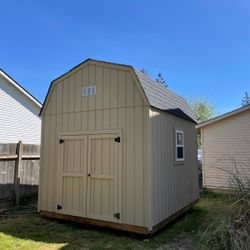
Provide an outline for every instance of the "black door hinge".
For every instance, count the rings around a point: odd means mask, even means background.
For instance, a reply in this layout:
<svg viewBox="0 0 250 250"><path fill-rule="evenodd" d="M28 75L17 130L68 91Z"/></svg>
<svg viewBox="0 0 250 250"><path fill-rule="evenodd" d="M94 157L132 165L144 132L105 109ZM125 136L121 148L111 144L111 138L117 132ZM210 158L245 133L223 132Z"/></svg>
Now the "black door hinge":
<svg viewBox="0 0 250 250"><path fill-rule="evenodd" d="M62 206L61 205L57 205L57 210L61 210L62 208Z"/></svg>
<svg viewBox="0 0 250 250"><path fill-rule="evenodd" d="M59 139L59 143L61 144L65 142L64 141L63 139Z"/></svg>
<svg viewBox="0 0 250 250"><path fill-rule="evenodd" d="M114 216L115 218L120 219L120 213L115 213Z"/></svg>
<svg viewBox="0 0 250 250"><path fill-rule="evenodd" d="M116 142L120 143L121 139L120 141L120 137L117 137L113 140Z"/></svg>

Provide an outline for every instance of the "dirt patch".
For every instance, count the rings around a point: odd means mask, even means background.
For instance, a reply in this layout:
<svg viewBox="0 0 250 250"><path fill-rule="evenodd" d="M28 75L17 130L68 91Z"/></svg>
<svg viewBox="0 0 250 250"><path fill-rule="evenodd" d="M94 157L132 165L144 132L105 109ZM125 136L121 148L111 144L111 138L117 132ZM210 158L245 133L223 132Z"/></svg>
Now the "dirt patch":
<svg viewBox="0 0 250 250"><path fill-rule="evenodd" d="M168 244L162 246L156 249L159 250L192 250L194 249L193 240L192 236L190 234L184 233L183 233Z"/></svg>

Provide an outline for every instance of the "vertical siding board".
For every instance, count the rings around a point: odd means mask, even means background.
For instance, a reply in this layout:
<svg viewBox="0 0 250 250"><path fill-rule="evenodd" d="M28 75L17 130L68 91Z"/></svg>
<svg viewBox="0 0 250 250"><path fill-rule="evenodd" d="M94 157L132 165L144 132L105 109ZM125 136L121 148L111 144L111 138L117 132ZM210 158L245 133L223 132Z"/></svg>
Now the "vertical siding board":
<svg viewBox="0 0 250 250"><path fill-rule="evenodd" d="M127 168L127 146L126 148L127 142L127 112L126 108L121 108L119 109L118 118L118 126L119 128L123 128L122 141L123 139L122 150L122 182L120 186L122 186L122 205L121 203L122 208L121 210L123 223L126 223L127 221L126 210L126 206L127 200L126 202L127 192L126 188L127 184L127 172L126 174Z"/></svg>
<svg viewBox="0 0 250 250"><path fill-rule="evenodd" d="M89 111L88 114L88 130L96 130L96 123L95 121L96 115L95 113L97 112L93 111Z"/></svg>
<svg viewBox="0 0 250 250"><path fill-rule="evenodd" d="M118 75L117 70L113 69L111 69L110 72L110 108L117 108L118 104L118 90L119 86L118 81Z"/></svg>
<svg viewBox="0 0 250 250"><path fill-rule="evenodd" d="M135 221L135 212L134 208L135 202L135 195L134 197L135 189L134 185L135 183L135 178L134 173L135 175L134 158L134 135L135 137L134 130L134 108L132 107L127 109L127 124L126 128L127 132L126 138L127 137L126 143L127 141L126 148L127 148L126 153L127 160L126 173L126 198L125 196L126 206L125 210L126 212L126 223L134 225Z"/></svg>
<svg viewBox="0 0 250 250"><path fill-rule="evenodd" d="M89 65L89 80L88 82L89 86L95 86L96 84L96 69L94 65ZM88 98L88 109L91 110L95 110L96 106L95 107L96 103L96 95L92 95L92 96L85 97Z"/></svg>
<svg viewBox="0 0 250 250"><path fill-rule="evenodd" d="M127 72L126 75L126 96L127 100L126 101L126 105L129 107L134 106L134 83L132 78L129 72Z"/></svg>
<svg viewBox="0 0 250 250"><path fill-rule="evenodd" d="M68 85L69 85L68 89L69 93L68 91L69 99L69 112L75 112L75 101L76 97L75 92L76 94L75 79L75 75L73 75L68 78Z"/></svg>
<svg viewBox="0 0 250 250"><path fill-rule="evenodd" d="M56 98L56 113L58 114L62 113L62 106L63 108L62 99L62 93L63 89L62 89L63 87L61 82L59 82L58 84L57 82Z"/></svg>
<svg viewBox="0 0 250 250"><path fill-rule="evenodd" d="M134 85L134 104L135 106L139 106L143 105L143 98L142 100L141 95L137 87L135 81L133 85Z"/></svg>
<svg viewBox="0 0 250 250"><path fill-rule="evenodd" d="M110 108L110 69L104 67L103 72L103 108L106 109Z"/></svg>
<svg viewBox="0 0 250 250"><path fill-rule="evenodd" d="M96 109L99 110L97 109L102 109L103 105L103 67L99 66L96 66Z"/></svg>
<svg viewBox="0 0 250 250"><path fill-rule="evenodd" d="M86 112L81 112L81 130L83 131L87 131L88 127L88 122L87 117L88 119L88 113Z"/></svg>
<svg viewBox="0 0 250 250"><path fill-rule="evenodd" d="M143 167L143 157L144 159L143 150L143 145L144 147L143 140L144 127L143 122L144 122L143 111L143 107L137 107L136 106L134 115L135 131L135 142L134 140L135 146L135 162L134 166L135 172L135 195L135 224L138 225L144 225L144 213L143 209L144 201L144 195L142 194L143 180L143 175L144 171Z"/></svg>
<svg viewBox="0 0 250 250"><path fill-rule="evenodd" d="M126 72L125 71L121 71L121 69L118 73L118 102L119 103L118 106L121 107L125 107L126 105L126 74L125 76Z"/></svg>
<svg viewBox="0 0 250 250"><path fill-rule="evenodd" d="M81 86L82 88L88 86L88 66L86 66L81 69ZM86 97L81 97L81 110L84 111L88 110L88 98Z"/></svg>
<svg viewBox="0 0 250 250"><path fill-rule="evenodd" d="M48 203L50 211L53 211L54 207L53 208L54 201L54 197L55 183L54 179L55 173L55 152L56 134L56 116L54 115L50 115L49 119L50 119L49 138L49 148L50 146L49 155L49 161L51 165L51 170L47 172L51 172L50 173L48 176Z"/></svg>
<svg viewBox="0 0 250 250"><path fill-rule="evenodd" d="M82 97L81 92L82 88L81 75L81 71L77 71L79 72L76 72L75 79L75 91L74 96L75 104L75 108L74 112L80 112L81 110L81 99Z"/></svg>
<svg viewBox="0 0 250 250"><path fill-rule="evenodd" d="M69 96L68 94L69 90L68 79L64 79L62 82L63 92L63 112L65 113L69 111Z"/></svg>

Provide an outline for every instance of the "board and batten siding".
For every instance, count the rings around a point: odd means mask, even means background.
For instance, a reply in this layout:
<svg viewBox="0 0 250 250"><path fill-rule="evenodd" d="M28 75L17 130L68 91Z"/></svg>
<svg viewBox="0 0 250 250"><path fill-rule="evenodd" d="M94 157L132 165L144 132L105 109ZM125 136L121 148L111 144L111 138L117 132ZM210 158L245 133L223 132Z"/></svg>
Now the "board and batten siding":
<svg viewBox="0 0 250 250"><path fill-rule="evenodd" d="M250 177L250 110L245 111L219 121L208 125L201 128L201 132L203 149L203 186L210 188L228 188L230 176L235 169L233 161L235 161L240 174Z"/></svg>
<svg viewBox="0 0 250 250"><path fill-rule="evenodd" d="M36 107L32 102L19 91L8 83L4 79L0 77L0 143L17 143L19 140L26 144L40 144L41 130L41 120L39 116L40 109Z"/></svg>
<svg viewBox="0 0 250 250"><path fill-rule="evenodd" d="M152 188L151 195L151 225L154 226L183 208L195 201L199 198L198 175L197 148L197 132L194 123L162 111L151 108L149 115L149 126L150 158L149 163L151 166L151 181L150 181ZM184 130L184 163L175 163L175 129ZM197 186L193 184L197 182Z"/></svg>
<svg viewBox="0 0 250 250"><path fill-rule="evenodd" d="M101 64L93 63L86 63L64 76L53 82L52 87L42 114L42 140L41 161L39 206L39 210L57 212L57 199L59 190L58 185L58 174L62 166L58 165L59 145L58 140L61 134L65 132L82 132L87 131L120 129L122 132L121 140L122 154L122 172L121 177L122 193L121 202L122 200L121 217L122 223L147 227L148 223L148 207L149 203L148 196L148 164L147 160L148 156L148 107L145 103L135 78L131 71L118 66L104 66ZM83 87L96 85L96 95L93 96L83 97L81 93ZM82 190L76 190L80 195Z"/></svg>

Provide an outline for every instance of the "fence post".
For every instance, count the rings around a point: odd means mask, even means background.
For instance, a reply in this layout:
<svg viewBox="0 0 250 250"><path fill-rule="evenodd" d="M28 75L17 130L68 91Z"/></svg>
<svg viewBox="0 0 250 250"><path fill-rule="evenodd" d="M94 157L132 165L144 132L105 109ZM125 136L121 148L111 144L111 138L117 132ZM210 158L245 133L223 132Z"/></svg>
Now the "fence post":
<svg viewBox="0 0 250 250"><path fill-rule="evenodd" d="M23 150L22 143L20 140L17 145L16 151L17 157L15 164L14 178L15 194L15 204L18 205L19 205L20 195L20 169L22 158Z"/></svg>

